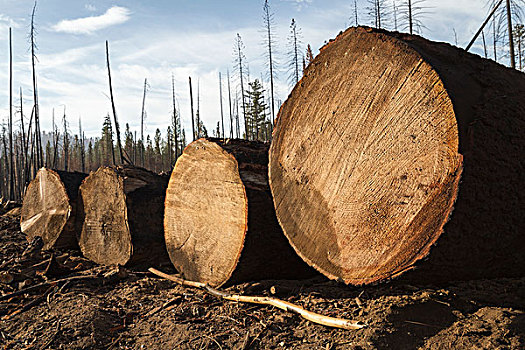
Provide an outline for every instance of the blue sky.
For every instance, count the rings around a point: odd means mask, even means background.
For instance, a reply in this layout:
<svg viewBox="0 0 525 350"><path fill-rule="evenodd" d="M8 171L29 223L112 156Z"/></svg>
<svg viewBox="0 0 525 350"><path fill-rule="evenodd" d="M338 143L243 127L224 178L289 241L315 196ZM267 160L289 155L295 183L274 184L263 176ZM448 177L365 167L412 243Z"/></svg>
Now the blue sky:
<svg viewBox="0 0 525 350"><path fill-rule="evenodd" d="M162 0L148 1L126 0L61 1L57 0L39 0L37 7L36 17L38 52L37 66L41 109L42 129L50 130L53 107L57 119L61 116L65 104L71 131L76 132L80 115L87 136L99 136L103 118L110 110L105 63L105 40L109 40L114 88L118 116L121 124L129 123L134 131L139 129L144 77L149 79L149 87L146 105L147 113L147 133L152 134L158 126L164 134L169 122L171 108L171 74L174 73L178 101L187 135L191 127L188 85L188 76L192 76L196 94L196 82L200 83L201 115L208 130L214 129L220 117L218 73L233 68L233 46L236 33L240 33L244 42L251 77L266 78L263 38L262 0L224 1L202 0ZM301 29L304 44L311 44L315 55L326 40L335 37L340 31L353 24L353 0L271 0L270 4L274 17L274 29L277 40L276 57L280 64L277 79L277 98L285 100L291 87L287 82L286 62L287 40L290 22L293 17ZM0 0L0 121L8 116L8 26L13 27L14 63L14 89L17 93L21 85L25 95L25 111L30 111L32 94L29 47L27 39L33 0ZM453 27L457 33L459 46L465 46L482 22L488 11L482 0L427 0L429 14L422 20L426 26L422 31L422 35L433 40L455 43ZM371 24L366 13L366 0L358 0L359 24ZM479 42L472 51L480 53L481 47ZM234 78L231 83L236 86L237 82ZM387 23L387 29L394 25Z"/></svg>

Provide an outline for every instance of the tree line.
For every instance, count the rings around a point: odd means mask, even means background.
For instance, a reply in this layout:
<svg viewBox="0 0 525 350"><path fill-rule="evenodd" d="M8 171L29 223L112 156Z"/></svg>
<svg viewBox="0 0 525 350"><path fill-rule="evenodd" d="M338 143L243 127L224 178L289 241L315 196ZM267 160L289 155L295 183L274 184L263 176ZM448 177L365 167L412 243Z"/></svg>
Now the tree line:
<svg viewBox="0 0 525 350"><path fill-rule="evenodd" d="M235 35L233 47L233 66L224 73L219 71L220 119L210 133L203 123L200 107L200 85L198 80L194 97L194 83L189 76L189 93L191 108L191 136L186 137L175 92L175 83L172 75L172 91L173 107L166 130L156 129L154 136L144 134L148 85L147 77L144 82L140 129L139 135L126 124L122 136L116 112L111 79L109 43L105 43L112 116L108 113L104 118L100 137L86 139L80 120L78 133L71 132L65 108L58 127L53 113L52 132L43 132L40 127L36 46L36 30L34 25L37 3L32 8L29 34L32 82L32 107L24 112L23 93L21 87L19 93L19 103L14 101L12 67L13 63L11 29L9 33L9 118L2 128L0 147L0 177L5 180L0 184L0 195L11 200L20 200L28 183L33 179L38 169L43 166L71 171L89 172L103 165L133 164L159 172L169 172L187 143L200 137L239 138L269 142L271 138L276 113L282 102L275 94L275 83L279 78L279 71L286 71L286 79L290 87L296 86L315 55L310 44L304 45L300 26L294 18L290 19L285 53L280 54L277 48L274 17L269 0L264 0L262 8L262 41L266 72L259 77L251 76L244 45L240 32ZM511 66L521 69L525 66L523 53L525 33L522 10L524 0L487 0L486 5L490 13L480 31L485 57L497 60L510 57ZM350 0L349 22L356 26L364 24L374 27L420 34L425 27L426 16L432 11L427 0L368 0L364 1ZM19 130L13 130L16 119L20 122ZM504 47L508 47L508 54L501 54Z"/></svg>

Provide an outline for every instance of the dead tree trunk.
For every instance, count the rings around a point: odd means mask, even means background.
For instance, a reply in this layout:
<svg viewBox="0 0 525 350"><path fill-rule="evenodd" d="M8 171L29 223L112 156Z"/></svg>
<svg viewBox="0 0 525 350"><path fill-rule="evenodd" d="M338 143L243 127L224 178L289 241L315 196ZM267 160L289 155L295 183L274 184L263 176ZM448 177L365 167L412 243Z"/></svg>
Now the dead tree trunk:
<svg viewBox="0 0 525 350"><path fill-rule="evenodd" d="M214 286L257 279L275 279L279 278L298 279L310 276L313 270L303 263L286 241L276 219L267 179L268 146L259 142L250 142L242 140L200 139L187 146L176 164L167 190L164 226L167 247L171 260L177 269L188 279L207 283Z"/></svg>
<svg viewBox="0 0 525 350"><path fill-rule="evenodd" d="M79 242L80 248L85 257L101 264L108 265L117 264L121 265L142 263L157 264L163 261L168 261L163 235L164 200L168 181L167 177L161 176L141 168L126 166L117 167L101 167L85 179L80 188L80 194L83 207L83 225L81 230Z"/></svg>
<svg viewBox="0 0 525 350"><path fill-rule="evenodd" d="M21 229L30 241L37 236L41 236L44 243L44 249L59 248L73 248L78 247L77 240L78 233L77 218L77 199L79 186L87 174L75 172L73 173L43 168L38 171L35 179L31 181L26 190L21 211Z"/></svg>
<svg viewBox="0 0 525 350"><path fill-rule="evenodd" d="M269 176L278 219L288 239L303 259L330 278L354 284L364 284L390 278L414 267L416 262L430 253L429 259L408 275L429 281L523 275L525 263L525 232L522 152L525 147L525 100L525 78L523 74L446 44L431 42L415 36L365 28L350 28L324 47L281 109L270 152Z"/></svg>

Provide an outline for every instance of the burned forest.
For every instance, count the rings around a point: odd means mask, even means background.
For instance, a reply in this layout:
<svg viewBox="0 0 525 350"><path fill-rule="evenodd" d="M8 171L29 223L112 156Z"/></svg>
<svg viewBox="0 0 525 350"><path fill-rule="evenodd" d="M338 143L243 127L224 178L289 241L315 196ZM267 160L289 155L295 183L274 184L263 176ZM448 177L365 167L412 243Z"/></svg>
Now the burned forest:
<svg viewBox="0 0 525 350"><path fill-rule="evenodd" d="M423 0L352 0L326 8L317 1L197 2L139 4L133 0L122 5L61 3L51 1L0 7L0 40L7 50L0 52L0 79L7 90L0 97L0 223L0 349L525 349L525 227L524 212L525 89L524 0L467 1L453 8Z"/></svg>

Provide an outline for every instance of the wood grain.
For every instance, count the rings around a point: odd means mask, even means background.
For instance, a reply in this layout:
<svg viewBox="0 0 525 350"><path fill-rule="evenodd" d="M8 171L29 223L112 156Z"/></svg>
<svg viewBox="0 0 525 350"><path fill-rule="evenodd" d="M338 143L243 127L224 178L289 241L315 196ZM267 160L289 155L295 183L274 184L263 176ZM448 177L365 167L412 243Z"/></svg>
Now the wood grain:
<svg viewBox="0 0 525 350"><path fill-rule="evenodd" d="M119 167L102 167L88 176L81 185L80 192L82 200L84 219L79 241L80 248L85 256L91 260L104 265L120 265L144 263L157 264L167 259L163 236L162 222L164 213L163 205L167 183L167 177L160 176L141 168L129 166Z"/></svg>
<svg viewBox="0 0 525 350"><path fill-rule="evenodd" d="M268 144L238 140L199 139L188 146L178 160L171 176L166 196L165 235L168 252L174 265L186 278L215 286L242 281L264 278L301 278L313 272L295 254L287 242L276 220L267 178Z"/></svg>
<svg viewBox="0 0 525 350"><path fill-rule="evenodd" d="M270 152L269 176L278 219L289 241L304 260L330 278L353 284L364 284L392 277L412 268L416 262L427 255L442 233L458 194L458 188L463 166L463 156L460 152L465 120L472 121L472 116L462 110L471 98L459 101L456 97L478 92L465 90L461 94L450 89L457 67L443 59L457 49L408 36L362 28L350 28L323 48L280 110ZM468 250L467 240L475 241L474 235L461 243ZM415 46L422 42L434 52ZM523 77L514 78L523 85ZM472 220L477 217L475 213L469 213ZM517 127L524 123L513 120Z"/></svg>
<svg viewBox="0 0 525 350"><path fill-rule="evenodd" d="M47 250L53 248L78 248L76 215L78 191L80 184L87 174L67 172L42 168L37 173L36 177L28 186L25 193L21 213L21 229L30 241L37 236L41 236L44 243L43 249Z"/></svg>

